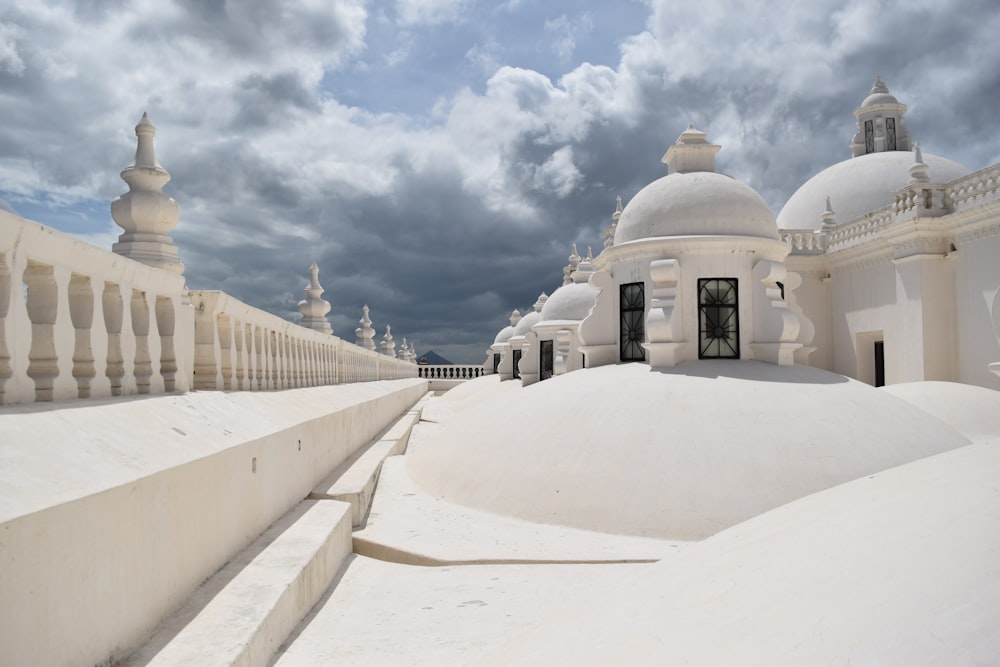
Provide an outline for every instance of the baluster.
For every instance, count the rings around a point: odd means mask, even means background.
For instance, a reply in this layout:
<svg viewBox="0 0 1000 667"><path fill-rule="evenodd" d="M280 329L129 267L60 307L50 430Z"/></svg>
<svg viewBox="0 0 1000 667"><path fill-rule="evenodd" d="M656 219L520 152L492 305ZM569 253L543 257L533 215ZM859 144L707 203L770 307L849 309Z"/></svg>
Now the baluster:
<svg viewBox="0 0 1000 667"><path fill-rule="evenodd" d="M176 390L176 382L177 362L174 344L175 326L175 316L174 303L171 298L158 296L155 301L155 314L158 334L160 339L161 350L160 357L160 373L163 379L165 392L172 392Z"/></svg>
<svg viewBox="0 0 1000 667"><path fill-rule="evenodd" d="M152 367L148 339L150 320L150 313L145 293L139 290L132 290L132 297L130 305L133 332L135 339L134 374L138 394L148 394L150 390L150 380L152 373Z"/></svg>
<svg viewBox="0 0 1000 667"><path fill-rule="evenodd" d="M91 339L91 331L93 323L94 295L89 277L72 273L68 291L70 315L75 334L72 376L77 380L77 393L79 398L89 398L91 381L96 375Z"/></svg>
<svg viewBox="0 0 1000 667"><path fill-rule="evenodd" d="M59 372L54 336L54 332L57 313L58 289L53 272L53 267L29 260L24 273L24 282L28 289L26 305L32 332L27 373L35 383L35 401L51 401L53 397L53 383Z"/></svg>
<svg viewBox="0 0 1000 667"><path fill-rule="evenodd" d="M232 330L230 317L223 313L219 313L216 317L216 322L217 334L219 345L219 363L222 379L222 390L227 391L232 390Z"/></svg>
<svg viewBox="0 0 1000 667"><path fill-rule="evenodd" d="M10 270L4 254L0 253L0 405L5 404L5 386L7 381L13 373L10 361L10 354L6 342L6 335L7 319L11 298L11 279Z"/></svg>

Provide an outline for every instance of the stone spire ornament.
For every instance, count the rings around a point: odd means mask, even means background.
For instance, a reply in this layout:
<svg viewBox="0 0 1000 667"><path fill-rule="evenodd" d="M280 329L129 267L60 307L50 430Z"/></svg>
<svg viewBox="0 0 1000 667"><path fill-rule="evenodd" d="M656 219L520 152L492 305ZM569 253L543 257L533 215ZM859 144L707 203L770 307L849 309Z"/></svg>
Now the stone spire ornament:
<svg viewBox="0 0 1000 667"><path fill-rule="evenodd" d="M405 362L410 362L409 349L405 335L402 340L402 341L398 355L399 359Z"/></svg>
<svg viewBox="0 0 1000 667"><path fill-rule="evenodd" d="M417 359L417 354L414 345L411 340L409 348L410 359L411 363L416 363Z"/></svg>
<svg viewBox="0 0 1000 667"><path fill-rule="evenodd" d="M622 198L619 194L616 198L616 209L612 215L612 224L605 229L603 234L604 238L603 246L605 249L614 246L614 236L618 222L622 214L623 210Z"/></svg>
<svg viewBox="0 0 1000 667"><path fill-rule="evenodd" d="M569 263L563 270L563 285L567 285L573 282L573 274L576 270L581 259L577 252L576 244L573 242L571 254L568 259Z"/></svg>
<svg viewBox="0 0 1000 667"><path fill-rule="evenodd" d="M522 317L518 309L514 309L511 314L509 319L509 323L511 327L516 326Z"/></svg>
<svg viewBox="0 0 1000 667"><path fill-rule="evenodd" d="M362 310L362 317L359 321L359 327L355 330L356 344L360 347L370 350L376 350L376 345L373 340L376 333L372 325L372 321L369 315L369 308L366 303Z"/></svg>
<svg viewBox="0 0 1000 667"><path fill-rule="evenodd" d="M395 343L391 334L391 329L390 325L386 325L386 330L381 343L381 354L395 358L396 356Z"/></svg>
<svg viewBox="0 0 1000 667"><path fill-rule="evenodd" d="M822 223L821 227L821 231L828 232L836 225L836 216L832 206L830 196L826 196L826 207L821 216Z"/></svg>
<svg viewBox="0 0 1000 667"><path fill-rule="evenodd" d="M921 148L919 143L916 143L914 149L914 163L910 166L909 171L910 176L907 185L916 185L930 182L929 171L929 166L923 161Z"/></svg>
<svg viewBox="0 0 1000 667"><path fill-rule="evenodd" d="M153 140L156 130L145 112L135 130L137 137L137 148L134 161L121 172L121 178L129 185L130 191L114 199L111 204L111 213L115 223L125 230L111 248L113 252L148 265L182 274L184 269L172 239L166 234L178 223L179 211L176 201L161 192L163 186L170 181L171 176L158 162L155 155Z"/></svg>
<svg viewBox="0 0 1000 667"><path fill-rule="evenodd" d="M587 256L579 265L577 270L574 274L573 279L573 283L585 283L589 282L590 276L594 273L595 269L592 263L593 258L591 249L589 246Z"/></svg>
<svg viewBox="0 0 1000 667"><path fill-rule="evenodd" d="M324 291L318 280L319 269L315 261L310 267L310 281L304 289L307 298L298 303L298 310L303 315L299 325L327 334L332 334L333 330L326 316L331 309L331 304L321 298Z"/></svg>
<svg viewBox="0 0 1000 667"><path fill-rule="evenodd" d="M540 313L541 310L545 303L548 299L548 295L544 292L541 292L538 298L533 306L534 312Z"/></svg>

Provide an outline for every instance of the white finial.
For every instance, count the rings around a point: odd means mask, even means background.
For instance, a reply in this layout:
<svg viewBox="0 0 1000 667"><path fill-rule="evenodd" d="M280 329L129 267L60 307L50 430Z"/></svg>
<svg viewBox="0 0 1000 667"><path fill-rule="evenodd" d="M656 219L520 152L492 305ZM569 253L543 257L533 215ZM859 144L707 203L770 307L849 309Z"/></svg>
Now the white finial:
<svg viewBox="0 0 1000 667"><path fill-rule="evenodd" d="M381 343L381 354L396 358L395 343L391 334L391 329L390 325L386 325L386 330Z"/></svg>
<svg viewBox="0 0 1000 667"><path fill-rule="evenodd" d="M563 286L572 283L572 276L576 269L581 259L577 252L577 248L575 243L573 243L571 254L568 259L568 265L563 270Z"/></svg>
<svg viewBox="0 0 1000 667"><path fill-rule="evenodd" d="M512 311L509 320L510 326L516 326L522 317L520 312L516 309Z"/></svg>
<svg viewBox="0 0 1000 667"><path fill-rule="evenodd" d="M543 291L538 298L533 306L535 312L540 312L548 298L548 295Z"/></svg>
<svg viewBox="0 0 1000 667"><path fill-rule="evenodd" d="M826 196L826 207L821 217L822 221L822 229L826 231L835 226L836 222L835 212L832 207L830 196Z"/></svg>
<svg viewBox="0 0 1000 667"><path fill-rule="evenodd" d="M369 308L366 303L362 310L362 317L359 321L359 327L355 330L356 344L360 347L370 350L376 350L376 345L373 339L376 333L372 325L372 321L369 315Z"/></svg>
<svg viewBox="0 0 1000 667"><path fill-rule="evenodd" d="M920 183L926 183L930 182L929 171L929 166L925 164L922 158L922 152L919 143L916 143L914 150L914 163L910 166L909 171L910 176L907 185L912 185Z"/></svg>
<svg viewBox="0 0 1000 667"><path fill-rule="evenodd" d="M151 266L182 274L184 268L180 261L176 247L168 233L178 222L179 210L175 200L162 193L162 187L171 180L170 174L157 162L153 142L156 130L145 112L135 128L137 147L134 160L121 173L121 178L129 185L130 191L114 199L111 204L111 212L115 223L126 230L112 247L113 252Z"/></svg>
<svg viewBox="0 0 1000 667"><path fill-rule="evenodd" d="M303 315L299 325L327 334L332 334L333 330L326 316L332 307L329 302L321 298L324 291L318 280L319 269L315 261L310 267L310 281L304 289L307 298L298 303L298 310Z"/></svg>

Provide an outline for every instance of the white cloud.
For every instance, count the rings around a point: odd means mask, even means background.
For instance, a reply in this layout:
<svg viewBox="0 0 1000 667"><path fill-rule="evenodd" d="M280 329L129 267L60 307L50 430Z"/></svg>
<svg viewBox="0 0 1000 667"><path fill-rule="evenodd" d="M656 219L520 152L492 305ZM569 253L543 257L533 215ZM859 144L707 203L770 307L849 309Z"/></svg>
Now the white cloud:
<svg viewBox="0 0 1000 667"><path fill-rule="evenodd" d="M565 14L553 19L547 20L544 25L545 32L549 34L551 51L562 63L570 63L576 49L577 42L580 38L589 34L593 27L593 21L588 11L583 14L572 20Z"/></svg>
<svg viewBox="0 0 1000 667"><path fill-rule="evenodd" d="M470 0L396 0L396 11L400 24L404 26L436 25L462 21L470 4Z"/></svg>

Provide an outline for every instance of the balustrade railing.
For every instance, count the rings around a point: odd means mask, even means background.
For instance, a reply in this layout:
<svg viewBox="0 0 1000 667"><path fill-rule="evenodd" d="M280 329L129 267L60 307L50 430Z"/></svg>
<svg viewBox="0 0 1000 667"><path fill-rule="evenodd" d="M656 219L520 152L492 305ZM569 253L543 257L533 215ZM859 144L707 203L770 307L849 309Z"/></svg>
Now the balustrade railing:
<svg viewBox="0 0 1000 667"><path fill-rule="evenodd" d="M481 365L417 365L418 377L429 379L456 380L465 380L477 378L486 374L485 368Z"/></svg>
<svg viewBox="0 0 1000 667"><path fill-rule="evenodd" d="M0 404L161 393L202 389L253 391L417 377L417 365L355 346L334 336L306 328L250 306L220 291L187 292L182 275L136 262L4 211L0 211Z"/></svg>

